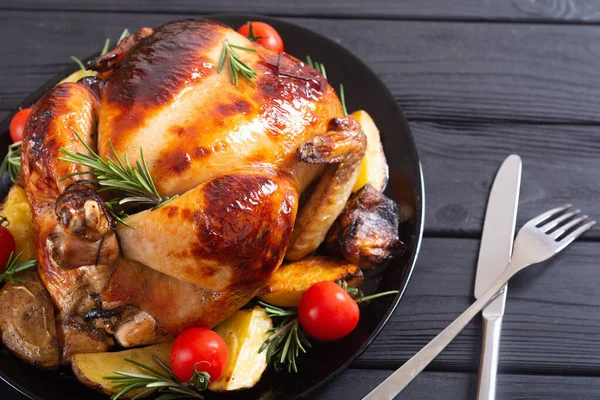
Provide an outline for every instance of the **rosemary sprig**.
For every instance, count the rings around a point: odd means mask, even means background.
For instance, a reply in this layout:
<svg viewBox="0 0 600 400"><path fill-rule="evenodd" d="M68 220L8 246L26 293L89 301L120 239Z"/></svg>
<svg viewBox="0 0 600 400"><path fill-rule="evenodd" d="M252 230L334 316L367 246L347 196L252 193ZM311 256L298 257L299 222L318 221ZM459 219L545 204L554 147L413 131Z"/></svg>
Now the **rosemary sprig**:
<svg viewBox="0 0 600 400"><path fill-rule="evenodd" d="M113 383L113 389L119 391L111 397L111 400L118 400L122 396L132 391L144 388L146 388L130 399L135 400L147 395L154 393L162 393L155 400L185 399L190 398L202 399L204 398L199 392L206 389L210 381L210 375L206 372L196 370L198 363L194 367L194 373L191 379L185 383L178 380L171 369L157 357L153 356L154 361L164 370L164 374L142 363L128 359L124 360L128 362L150 373L151 374L119 371L113 371L116 375L103 378Z"/></svg>
<svg viewBox="0 0 600 400"><path fill-rule="evenodd" d="M15 281L22 282L25 280L15 275L21 272L31 268L36 265L36 259L19 263L17 262L22 254L22 251L14 257L14 252L11 252L4 271L0 275L0 283L4 282L8 279L13 284Z"/></svg>
<svg viewBox="0 0 600 400"><path fill-rule="evenodd" d="M298 372L296 359L301 353L306 353L306 348L312 347L308 337L300 325L298 319L297 308L284 309L259 301L259 303L265 310L268 316L278 321L278 325L269 330L270 334L259 350L259 354L267 348L267 363L273 362L275 368L279 369L283 366L287 366L288 372Z"/></svg>
<svg viewBox="0 0 600 400"><path fill-rule="evenodd" d="M252 52L256 52L257 50L232 44L230 44L227 39L224 42L217 69L218 74L222 70L226 60L227 60L230 77L233 84L234 84L237 88L240 76L254 86L257 84L252 80L257 77L257 73L253 70L239 58L239 54L235 50L240 50Z"/></svg>
<svg viewBox="0 0 600 400"><path fill-rule="evenodd" d="M249 26L248 39L253 42L257 42L259 39L266 38L263 36L256 36L255 32L254 31L253 26L251 21L248 21Z"/></svg>
<svg viewBox="0 0 600 400"><path fill-rule="evenodd" d="M135 167L132 166L126 153L123 160L119 157L110 140L108 140L114 159L109 156L104 160L93 150L89 147L77 132L74 133L90 154L75 153L63 148L59 150L62 155L59 159L63 161L88 167L90 170L72 173L62 177L61 181L74 176L90 174L94 176L94 181L101 187L98 192L111 191L117 196L109 202L109 208L116 220L128 226L120 217L115 208L118 205L130 204L151 206L154 210L177 197L161 197L157 190L145 161L142 148L140 148L140 161L136 161Z"/></svg>
<svg viewBox="0 0 600 400"><path fill-rule="evenodd" d="M20 163L21 151L21 141L12 144L8 146L8 151L1 164L0 165L0 179L4 174L7 170L13 183L19 175L21 167Z"/></svg>
<svg viewBox="0 0 600 400"><path fill-rule="evenodd" d="M270 334L260 348L259 353L268 348L267 353L267 363L273 362L275 369L279 369L286 365L288 372L298 372L296 359L301 353L307 353L306 349L312 347L309 337L299 323L298 316L298 308L291 308L283 309L267 303L259 301L259 305L263 307L269 317L273 319L276 324L273 328L268 331ZM397 294L397 290L389 291L366 296L357 288L348 288L346 281L340 280L335 282L349 293L352 298L358 303L364 302L388 295Z"/></svg>
<svg viewBox="0 0 600 400"><path fill-rule="evenodd" d="M328 79L326 70L324 64L312 60L311 56L306 56L306 64L318 71L326 79ZM345 99L345 95L344 88L343 84L340 84L339 92L340 92L339 98L341 103L344 116L348 115Z"/></svg>

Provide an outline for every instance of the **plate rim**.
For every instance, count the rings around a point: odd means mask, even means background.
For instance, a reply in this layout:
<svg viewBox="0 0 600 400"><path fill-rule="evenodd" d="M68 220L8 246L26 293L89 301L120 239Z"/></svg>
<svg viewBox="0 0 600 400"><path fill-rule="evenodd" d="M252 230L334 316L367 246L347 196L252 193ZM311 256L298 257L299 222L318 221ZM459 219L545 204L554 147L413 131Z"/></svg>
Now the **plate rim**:
<svg viewBox="0 0 600 400"><path fill-rule="evenodd" d="M406 276L404 284L400 289L379 323L358 350L353 354L342 364L321 381L300 393L294 395L291 399L305 398L321 388L348 368L372 343L379 335L398 306L411 280L420 251L423 239L425 219L425 183L422 165L412 131L405 115L396 100L392 111L399 115L408 134L407 138L413 155L417 164L418 178L417 182L411 182L415 201L415 221L416 229L414 241L411 247L412 253L406 265ZM357 64L368 70L379 86L378 90L383 90L393 98L387 86L368 64L343 45L322 34L285 19L260 14L234 13L198 14L191 15L189 19L214 19L222 23L221 19L236 18L251 20L260 20L268 23L272 22L289 25L296 29L318 36L321 40L353 60ZM71 67L63 70L54 75L20 103L0 124L0 132L7 131L10 121L15 113L22 108L29 107L40 98L35 96L41 89L48 90L65 77L78 69ZM14 381L5 374L3 370L0 370L0 379L17 392L33 400L45 400ZM96 57L98 53L84 59L86 62Z"/></svg>

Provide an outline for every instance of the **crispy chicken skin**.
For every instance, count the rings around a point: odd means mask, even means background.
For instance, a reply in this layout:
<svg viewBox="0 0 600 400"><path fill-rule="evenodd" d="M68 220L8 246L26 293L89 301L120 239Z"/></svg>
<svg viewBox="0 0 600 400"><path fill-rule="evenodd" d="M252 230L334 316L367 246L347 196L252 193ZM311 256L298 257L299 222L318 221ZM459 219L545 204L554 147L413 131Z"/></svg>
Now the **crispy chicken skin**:
<svg viewBox="0 0 600 400"><path fill-rule="evenodd" d="M76 132L88 145L95 147L95 135L98 100L88 88L80 84L65 83L52 89L38 101L25 128L21 163L26 192L32 208L34 224L39 274L57 309L57 326L58 340L62 350L61 362L69 362L72 353L83 351L102 351L108 349L112 341L105 331L85 323L82 312L85 308L93 305L108 277L111 267L118 257L117 239L113 230L108 228L114 224L106 214L104 204L91 187L84 182L89 176L81 175L61 181L61 177L72 173L85 171L81 166L62 162L59 158L59 148L83 152L86 148L77 140Z"/></svg>
<svg viewBox="0 0 600 400"><path fill-rule="evenodd" d="M112 333L121 345L130 346L165 340L192 326L213 327L251 299L261 289L282 262L292 238L296 256L315 251L344 205L355 181L366 143L364 133L352 117L340 118L343 110L335 92L318 72L286 53L278 54L246 39L225 25L204 20L185 20L169 23L154 30L145 28L125 39L112 51L94 62L99 76L52 88L36 105L25 129L22 162L27 194L33 208L40 275L58 310L58 336L65 362L75 352L101 351L112 345ZM133 164L139 160L141 147L152 178L161 196L179 196L160 208L132 214L126 221L136 229L114 224L96 187L82 174L60 181L67 174L85 171L79 166L60 161L59 148L86 153L76 133L104 159L111 154L111 144L120 156L126 154ZM241 60L257 73L254 86L241 78L238 86L233 85L227 68L216 72L224 42L250 48L256 52L238 50ZM311 194L296 224L299 196L318 177L319 183ZM319 240L308 239L315 231Z"/></svg>
<svg viewBox="0 0 600 400"><path fill-rule="evenodd" d="M405 249L404 243L399 239L399 209L397 204L380 192L374 189L371 185L367 184L352 196L339 216L327 234L325 245L326 250L333 255L340 256L364 270L370 270L388 259L401 254Z"/></svg>

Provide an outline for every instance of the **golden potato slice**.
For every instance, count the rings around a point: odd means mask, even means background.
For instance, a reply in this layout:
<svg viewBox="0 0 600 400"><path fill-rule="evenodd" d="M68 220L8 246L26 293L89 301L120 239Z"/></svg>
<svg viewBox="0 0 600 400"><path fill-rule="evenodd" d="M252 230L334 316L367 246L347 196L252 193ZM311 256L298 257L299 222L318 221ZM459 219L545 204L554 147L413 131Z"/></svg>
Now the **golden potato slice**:
<svg viewBox="0 0 600 400"><path fill-rule="evenodd" d="M261 307L256 307L251 310L240 310L213 329L225 340L228 350L228 363L221 377L217 380L209 384L208 389L214 391L232 391L252 387L258 382L267 366L266 351L258 353L268 335L267 331L273 327L271 319Z"/></svg>
<svg viewBox="0 0 600 400"><path fill-rule="evenodd" d="M61 84L66 82L70 82L75 83L79 81L82 78L86 76L97 76L97 71L87 70L85 72L79 68L78 70L74 72L59 82L58 84Z"/></svg>
<svg viewBox="0 0 600 400"><path fill-rule="evenodd" d="M25 190L19 185L13 185L4 201L0 214L8 219L9 223L7 228L12 234L15 240L16 246L16 254L24 252L18 261L22 262L35 259L34 229L33 226L31 209L27 199Z"/></svg>
<svg viewBox="0 0 600 400"><path fill-rule="evenodd" d="M112 382L103 378L109 376L115 376L114 371L120 371L141 373L148 374L148 372L126 361L125 359L130 359L146 365L160 372L164 370L154 361L153 356L155 356L170 367L170 354L172 342L117 352L109 352L82 354L77 354L72 357L72 368L75 375L82 383L91 388L110 395L117 393L119 391L114 390ZM132 391L121 397L130 398L136 395L140 391Z"/></svg>
<svg viewBox="0 0 600 400"><path fill-rule="evenodd" d="M363 275L359 267L341 259L319 256L312 256L293 262L282 265L276 272L261 291L258 296L261 300L277 306L286 307L295 307L299 306L300 300L305 291L309 289L312 285L320 281L329 281L346 280L349 287L358 287L362 283Z"/></svg>
<svg viewBox="0 0 600 400"><path fill-rule="evenodd" d="M365 184L370 183L377 191L383 191L387 183L389 173L388 166L383 149L380 137L379 131L373 120L366 111L360 110L350 114L358 121L367 137L367 148L362 163L360 173L352 192L355 192L362 188Z"/></svg>

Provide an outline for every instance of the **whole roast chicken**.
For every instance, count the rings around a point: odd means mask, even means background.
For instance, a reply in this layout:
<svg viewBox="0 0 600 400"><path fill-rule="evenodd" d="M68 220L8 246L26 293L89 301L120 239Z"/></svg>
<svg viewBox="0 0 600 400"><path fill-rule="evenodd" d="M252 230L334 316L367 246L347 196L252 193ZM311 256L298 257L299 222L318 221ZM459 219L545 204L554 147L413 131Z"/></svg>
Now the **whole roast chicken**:
<svg viewBox="0 0 600 400"><path fill-rule="evenodd" d="M225 25L205 20L183 20L166 24L154 30L146 27L122 41L114 50L96 60L91 66L99 75L53 87L35 106L24 132L22 159L23 181L33 210L39 273L57 309L57 335L63 364L75 353L105 351L116 342L125 347L165 341L192 326L213 327L249 301L266 283L285 258L295 261L316 250L350 196L366 146L366 137L353 117L344 117L336 92L318 72L286 53L277 54L245 38ZM88 154L87 146L105 159L115 153L134 162L140 161L140 149L160 196L175 198L161 207L135 211L120 224L111 216L106 201L111 195L100 190L84 166L60 160L60 150ZM256 79L234 82L227 64L219 71L219 62L225 43L255 50L237 52L241 60L257 74Z"/></svg>

